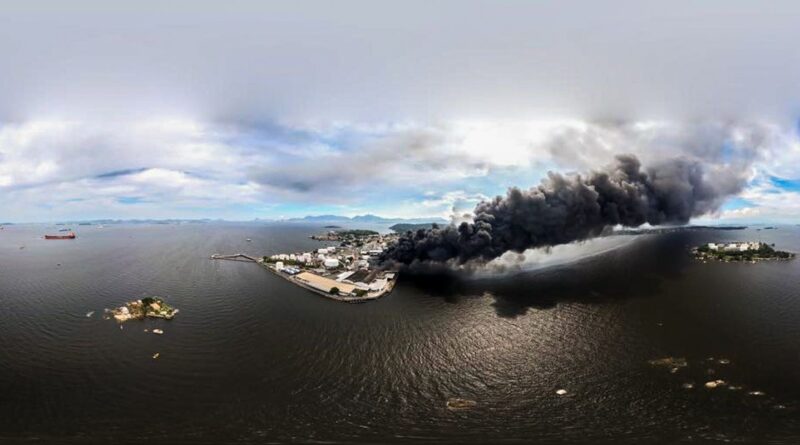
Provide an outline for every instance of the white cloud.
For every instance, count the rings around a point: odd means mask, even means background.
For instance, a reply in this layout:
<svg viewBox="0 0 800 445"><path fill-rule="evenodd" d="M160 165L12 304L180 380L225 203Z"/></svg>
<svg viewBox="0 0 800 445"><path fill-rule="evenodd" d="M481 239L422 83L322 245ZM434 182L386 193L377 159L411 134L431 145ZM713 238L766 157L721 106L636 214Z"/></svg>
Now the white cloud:
<svg viewBox="0 0 800 445"><path fill-rule="evenodd" d="M758 185L771 176L800 179L800 146L794 128L800 93L800 60L796 55L798 2L762 4L724 1L618 2L506 2L408 1L391 4L355 0L284 2L240 1L234 7L221 3L181 0L152 4L91 0L26 2L13 0L0 3L0 203L4 213L19 219L139 212L151 216L176 216L200 213L257 216L234 208L243 205L258 209L287 202L300 206L327 204L352 209L387 208L386 202L408 202L397 209L443 212L460 202L456 194L493 193L507 185L531 186L549 169L581 171L608 163L616 153L636 153L646 164L679 154L745 174L754 184L745 195L763 215L789 211L793 203L777 201ZM139 204L119 204L124 195Z"/></svg>
<svg viewBox="0 0 800 445"><path fill-rule="evenodd" d="M525 188L536 184L548 169L583 171L609 163L619 153L635 153L647 163L679 155L707 162L709 171L745 173L753 180L770 176L799 174L779 161L786 152L791 160L800 151L795 133L773 124L724 122L640 122L534 121L458 121L433 124L409 123L376 125L339 123L325 127L250 126L167 119L123 122L34 121L0 126L0 203L20 218L56 217L92 207L108 216L131 213L133 207L149 216L169 217L206 212L202 216L214 216L238 206L250 206L253 210L238 210L239 217L264 216L257 209L287 202L311 207L328 204L364 209L387 208L389 202L402 203L395 207L414 215L460 215L470 211L476 202L511 184ZM763 192L753 203L771 205ZM749 193L757 193L760 180Z"/></svg>

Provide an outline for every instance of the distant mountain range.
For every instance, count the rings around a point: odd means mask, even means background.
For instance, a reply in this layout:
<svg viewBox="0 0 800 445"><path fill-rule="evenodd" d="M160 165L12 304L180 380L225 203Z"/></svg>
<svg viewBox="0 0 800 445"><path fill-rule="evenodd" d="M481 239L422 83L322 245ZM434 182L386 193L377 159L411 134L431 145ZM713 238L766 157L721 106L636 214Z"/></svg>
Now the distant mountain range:
<svg viewBox="0 0 800 445"><path fill-rule="evenodd" d="M337 215L316 215L287 219L284 221L295 222L335 223L361 223L388 224L407 223L411 224L424 223L435 223L445 224L449 222L441 217L425 218L386 218L370 214L365 214L352 217Z"/></svg>

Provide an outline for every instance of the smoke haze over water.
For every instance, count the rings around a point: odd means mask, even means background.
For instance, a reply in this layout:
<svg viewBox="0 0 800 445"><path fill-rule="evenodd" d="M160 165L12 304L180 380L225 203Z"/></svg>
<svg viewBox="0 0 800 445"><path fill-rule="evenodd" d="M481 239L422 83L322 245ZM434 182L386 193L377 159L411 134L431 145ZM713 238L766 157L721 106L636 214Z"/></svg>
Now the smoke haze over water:
<svg viewBox="0 0 800 445"><path fill-rule="evenodd" d="M641 225L686 224L691 218L716 211L725 198L739 192L745 184L746 176L723 166L711 166L686 158L669 159L644 169L634 155L618 155L615 165L583 175L565 175L551 172L539 185L526 190L511 187L505 196L479 203L475 208L473 222L405 233L385 255L385 260L406 265L424 263L464 263L472 260L489 261L510 251L520 253L532 248L558 245L596 237L608 226L637 227Z"/></svg>

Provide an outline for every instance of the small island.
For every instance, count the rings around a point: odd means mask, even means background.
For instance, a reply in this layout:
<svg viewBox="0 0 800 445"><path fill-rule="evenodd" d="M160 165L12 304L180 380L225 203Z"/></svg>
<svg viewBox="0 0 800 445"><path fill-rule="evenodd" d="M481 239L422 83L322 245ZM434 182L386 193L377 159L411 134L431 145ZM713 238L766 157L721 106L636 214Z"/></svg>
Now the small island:
<svg viewBox="0 0 800 445"><path fill-rule="evenodd" d="M789 252L775 250L773 245L761 242L732 242L728 243L709 243L693 248L692 252L696 259L707 261L720 261L729 262L734 261L749 262L753 263L757 261L772 260L786 260L794 258L796 254Z"/></svg>
<svg viewBox="0 0 800 445"><path fill-rule="evenodd" d="M409 231L426 230L440 226L436 223L396 223L388 228L398 233L404 233Z"/></svg>
<svg viewBox="0 0 800 445"><path fill-rule="evenodd" d="M124 305L112 310L106 309L106 312L112 316L117 321L121 323L133 319L141 320L146 317L159 318L170 320L180 311L170 306L158 297L146 297L141 299L128 302Z"/></svg>

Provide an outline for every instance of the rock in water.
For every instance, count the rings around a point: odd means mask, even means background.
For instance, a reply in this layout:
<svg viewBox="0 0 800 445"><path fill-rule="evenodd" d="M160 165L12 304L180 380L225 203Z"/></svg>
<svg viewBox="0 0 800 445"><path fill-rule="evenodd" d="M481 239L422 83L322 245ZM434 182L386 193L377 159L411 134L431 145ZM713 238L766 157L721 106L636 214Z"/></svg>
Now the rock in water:
<svg viewBox="0 0 800 445"><path fill-rule="evenodd" d="M688 363L686 359L682 357L666 357L664 358L649 360L648 363L653 366L661 366L668 367L672 369L677 368L682 368L688 366Z"/></svg>
<svg viewBox="0 0 800 445"><path fill-rule="evenodd" d="M473 400L466 399L460 398L451 398L446 401L446 407L450 410L464 410L472 408L476 406L477 402Z"/></svg>

